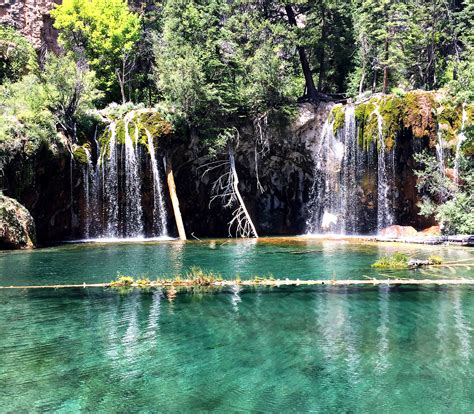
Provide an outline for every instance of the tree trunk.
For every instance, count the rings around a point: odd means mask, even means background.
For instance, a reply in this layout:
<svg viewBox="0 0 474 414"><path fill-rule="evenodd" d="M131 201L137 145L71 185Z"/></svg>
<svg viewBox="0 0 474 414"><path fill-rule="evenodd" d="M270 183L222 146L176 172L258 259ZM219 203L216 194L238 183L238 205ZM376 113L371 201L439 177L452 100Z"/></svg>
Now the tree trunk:
<svg viewBox="0 0 474 414"><path fill-rule="evenodd" d="M229 149L229 158L230 166L233 177L233 187L235 194L249 224L253 234L255 238L259 238L255 227L246 207L238 187L239 181L235 165L235 160L233 152Z"/></svg>
<svg viewBox="0 0 474 414"><path fill-rule="evenodd" d="M297 48L301 64L306 86L308 100L316 102L318 101L318 92L315 86L305 49L301 46L297 46ZM288 19L289 24L292 26L297 27L297 23L293 9L290 5L286 5L285 9Z"/></svg>
<svg viewBox="0 0 474 414"><path fill-rule="evenodd" d="M126 102L125 89L125 84L124 86L125 81L124 76L123 74L122 76L119 69L116 69L116 75L119 83L122 101L122 104L125 104Z"/></svg>
<svg viewBox="0 0 474 414"><path fill-rule="evenodd" d="M364 84L366 72L365 70L365 66L363 66L362 71L361 77L359 85L359 95L362 95L363 91Z"/></svg>
<svg viewBox="0 0 474 414"><path fill-rule="evenodd" d="M176 189L172 167L171 159L167 156L164 160L166 171L167 181L175 219L180 241L181 240L187 240L179 205L179 200L177 194Z"/></svg>
<svg viewBox="0 0 474 414"><path fill-rule="evenodd" d="M383 70L383 86L382 93L385 94L387 93L389 84L389 69L388 65L389 53L389 45L388 36L385 41L384 60L385 60Z"/></svg>
<svg viewBox="0 0 474 414"><path fill-rule="evenodd" d="M321 34L321 38L320 42L321 46L319 57L319 62L320 66L319 69L318 90L321 91L323 90L323 84L325 72L325 45L327 34L326 25L325 10L323 6L321 12L322 23Z"/></svg>
<svg viewBox="0 0 474 414"><path fill-rule="evenodd" d="M377 69L374 69L372 85L372 94L374 94L376 90L377 84Z"/></svg>

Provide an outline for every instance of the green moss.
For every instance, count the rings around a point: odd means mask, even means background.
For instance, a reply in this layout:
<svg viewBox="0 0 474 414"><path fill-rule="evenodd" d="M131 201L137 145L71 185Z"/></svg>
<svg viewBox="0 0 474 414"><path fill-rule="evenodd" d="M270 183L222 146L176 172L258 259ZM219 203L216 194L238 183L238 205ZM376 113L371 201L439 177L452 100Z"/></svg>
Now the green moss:
<svg viewBox="0 0 474 414"><path fill-rule="evenodd" d="M355 116L358 127L358 142L360 146L366 149L369 149L371 144L377 136L378 131L377 118L374 113L376 106L377 99L375 98L367 102L359 104L355 108Z"/></svg>
<svg viewBox="0 0 474 414"><path fill-rule="evenodd" d="M434 110L436 107L435 96L433 92L419 91L412 91L407 93L403 99L404 103L403 122L405 128L410 128L414 138L430 138L431 142L436 142L436 120L434 114Z"/></svg>
<svg viewBox="0 0 474 414"><path fill-rule="evenodd" d="M118 119L115 111L109 119L115 121L115 131L117 144L121 145L125 144L126 131L125 129L128 125L128 133L133 143L143 145L148 148L148 137L145 131L149 132L155 141L155 148L160 138L172 133L172 127L170 123L164 119L162 115L154 109L140 108L133 111L132 116L129 112L121 113L122 118ZM103 158L107 158L110 150L109 145L112 132L110 127L107 127L101 135L99 141ZM124 119L126 116L131 117L127 125Z"/></svg>
<svg viewBox="0 0 474 414"><path fill-rule="evenodd" d="M383 120L383 134L387 151L391 150L394 146L398 135L402 127L402 117L404 105L402 98L393 95L391 96L386 96L380 99L379 104L379 110Z"/></svg>
<svg viewBox="0 0 474 414"><path fill-rule="evenodd" d="M338 104L333 107L331 111L331 115L333 119L333 133L335 134L344 126L345 122L345 111L344 107L340 104Z"/></svg>
<svg viewBox="0 0 474 414"><path fill-rule="evenodd" d="M90 145L87 143L80 146L75 146L73 149L73 157L75 161L80 163L83 164L88 164L89 160L87 152L90 154Z"/></svg>

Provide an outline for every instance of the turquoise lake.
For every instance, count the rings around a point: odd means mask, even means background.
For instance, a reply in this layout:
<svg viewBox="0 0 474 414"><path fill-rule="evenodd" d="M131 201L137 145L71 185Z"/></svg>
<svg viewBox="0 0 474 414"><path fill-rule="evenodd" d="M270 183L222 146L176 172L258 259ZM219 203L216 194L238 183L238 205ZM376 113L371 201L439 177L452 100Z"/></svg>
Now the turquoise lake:
<svg viewBox="0 0 474 414"><path fill-rule="evenodd" d="M326 412L453 413L474 411L474 289L470 287L388 287L349 288L324 286L314 288L230 289L213 292L178 293L173 300L162 290L119 292L111 289L19 290L0 291L0 412L7 412L231 412ZM449 261L474 263L474 250L460 248L295 239L263 239L259 242L216 240L184 243L166 242L131 244L67 245L26 252L0 252L0 284L76 283L110 281L120 272L136 276L147 274L150 278L178 273L193 265L219 272L225 277L272 274L276 277L301 278L426 277L474 277L469 265L419 271L377 272L369 266L380 256L400 250L421 259L434 252Z"/></svg>

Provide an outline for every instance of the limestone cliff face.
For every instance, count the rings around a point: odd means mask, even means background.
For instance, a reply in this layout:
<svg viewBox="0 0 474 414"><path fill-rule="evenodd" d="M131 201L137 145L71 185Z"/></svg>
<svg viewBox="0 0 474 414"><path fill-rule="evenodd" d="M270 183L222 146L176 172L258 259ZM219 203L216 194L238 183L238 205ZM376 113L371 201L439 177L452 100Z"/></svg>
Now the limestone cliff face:
<svg viewBox="0 0 474 414"><path fill-rule="evenodd" d="M52 25L52 20L49 14L55 3L60 3L60 0L0 0L0 23L7 24L16 28L31 41L34 47L39 50L57 50L57 32Z"/></svg>

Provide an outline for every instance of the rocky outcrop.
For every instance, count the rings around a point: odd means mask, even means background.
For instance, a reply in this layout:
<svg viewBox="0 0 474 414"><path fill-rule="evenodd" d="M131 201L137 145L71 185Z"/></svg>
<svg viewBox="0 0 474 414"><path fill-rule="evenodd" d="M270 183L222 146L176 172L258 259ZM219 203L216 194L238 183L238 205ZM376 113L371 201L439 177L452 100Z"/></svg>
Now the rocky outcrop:
<svg viewBox="0 0 474 414"><path fill-rule="evenodd" d="M57 39L57 31L53 28L52 21L49 13L56 3L60 3L60 0L0 0L0 23L14 27L20 31L33 45L37 49L43 48L49 50L58 50Z"/></svg>
<svg viewBox="0 0 474 414"><path fill-rule="evenodd" d="M36 242L35 227L33 218L27 209L15 200L0 194L0 248L11 248L15 249L24 248L33 248Z"/></svg>

